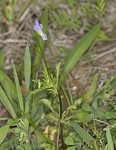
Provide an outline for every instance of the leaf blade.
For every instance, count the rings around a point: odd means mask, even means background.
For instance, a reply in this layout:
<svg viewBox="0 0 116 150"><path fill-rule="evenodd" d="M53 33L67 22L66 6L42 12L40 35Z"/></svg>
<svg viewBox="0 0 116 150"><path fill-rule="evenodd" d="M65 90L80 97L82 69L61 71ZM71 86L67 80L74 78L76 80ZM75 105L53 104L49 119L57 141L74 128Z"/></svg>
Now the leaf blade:
<svg viewBox="0 0 116 150"><path fill-rule="evenodd" d="M27 44L25 53L24 62L24 74L26 86L26 88L27 94L29 91L30 82L31 74L31 60L29 47L27 42Z"/></svg>
<svg viewBox="0 0 116 150"><path fill-rule="evenodd" d="M21 111L24 111L24 108L23 99L20 87L18 77L15 66L13 63L13 70L14 76L16 87L18 99L19 104Z"/></svg>
<svg viewBox="0 0 116 150"><path fill-rule="evenodd" d="M107 143L108 150L114 150L114 145L112 139L111 133L109 127L106 132L106 134L108 145Z"/></svg>
<svg viewBox="0 0 116 150"><path fill-rule="evenodd" d="M4 91L0 85L0 99L3 104L7 110L14 119L17 117L14 109L10 101L6 95Z"/></svg>
<svg viewBox="0 0 116 150"><path fill-rule="evenodd" d="M95 39L98 34L98 33L100 29L100 25L99 24L95 26L82 38L81 39L76 45L70 53L68 57L65 62L64 67L62 71L61 82L63 82L65 78L68 74L73 68L82 55L86 52L92 43Z"/></svg>
<svg viewBox="0 0 116 150"><path fill-rule="evenodd" d="M0 144L3 142L7 134L9 129L9 125L6 125L0 128Z"/></svg>
<svg viewBox="0 0 116 150"><path fill-rule="evenodd" d="M78 133L83 140L87 143L91 142L91 141L95 139L89 134L81 127L76 123L72 121L69 121L71 126L72 128L73 126L73 128L76 132L77 133Z"/></svg>

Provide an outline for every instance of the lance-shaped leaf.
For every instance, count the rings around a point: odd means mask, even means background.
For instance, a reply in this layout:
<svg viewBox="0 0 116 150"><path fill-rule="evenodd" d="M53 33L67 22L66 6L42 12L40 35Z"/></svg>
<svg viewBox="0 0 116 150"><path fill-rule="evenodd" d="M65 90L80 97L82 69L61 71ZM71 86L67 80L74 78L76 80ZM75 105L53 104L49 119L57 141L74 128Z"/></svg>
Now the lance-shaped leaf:
<svg viewBox="0 0 116 150"><path fill-rule="evenodd" d="M30 82L31 72L31 61L30 52L28 44L27 44L25 53L24 64L24 74L25 78L26 88L27 94L29 91Z"/></svg>
<svg viewBox="0 0 116 150"><path fill-rule="evenodd" d="M3 142L6 137L7 134L9 129L9 125L6 125L0 128L0 144Z"/></svg>
<svg viewBox="0 0 116 150"><path fill-rule="evenodd" d="M65 78L68 74L73 68L82 55L86 52L93 42L98 34L100 30L100 26L99 24L95 26L80 40L72 50L67 58L65 62L64 67L62 71L61 82L63 82Z"/></svg>
<svg viewBox="0 0 116 150"><path fill-rule="evenodd" d="M0 85L0 100L10 114L14 119L16 118L16 114L15 110L12 105L10 101L6 95L4 91Z"/></svg>
<svg viewBox="0 0 116 150"><path fill-rule="evenodd" d="M77 134L79 134L82 139L87 143L91 142L91 141L95 139L89 134L81 127L76 123L71 121L70 120L70 124L73 128Z"/></svg>
<svg viewBox="0 0 116 150"><path fill-rule="evenodd" d="M14 63L13 65L13 69L15 81L17 93L18 99L19 104L21 111L24 111L24 107L22 94L21 91L19 82L16 70Z"/></svg>

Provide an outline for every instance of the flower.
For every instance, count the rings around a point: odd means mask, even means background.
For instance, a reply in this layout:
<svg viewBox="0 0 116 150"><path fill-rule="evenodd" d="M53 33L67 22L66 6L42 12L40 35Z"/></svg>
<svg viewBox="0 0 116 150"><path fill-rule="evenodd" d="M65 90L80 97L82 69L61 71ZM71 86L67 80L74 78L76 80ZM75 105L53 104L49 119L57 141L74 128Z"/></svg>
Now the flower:
<svg viewBox="0 0 116 150"><path fill-rule="evenodd" d="M34 24L33 28L38 34L39 32L39 34L42 38L44 40L48 40L47 35L43 32L42 28L43 30L43 25L38 22L40 21L36 20L35 22L35 26Z"/></svg>

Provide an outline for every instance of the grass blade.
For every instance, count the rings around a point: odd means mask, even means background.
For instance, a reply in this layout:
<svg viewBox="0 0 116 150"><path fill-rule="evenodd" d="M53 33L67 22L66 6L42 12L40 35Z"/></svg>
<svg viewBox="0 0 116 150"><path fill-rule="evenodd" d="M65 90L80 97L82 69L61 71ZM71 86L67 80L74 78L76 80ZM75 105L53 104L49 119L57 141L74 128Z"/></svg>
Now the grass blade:
<svg viewBox="0 0 116 150"><path fill-rule="evenodd" d="M98 74L99 73L96 73L93 78L92 81L91 85L89 89L85 95L84 94L84 99L86 99L88 103L92 103L90 102L94 99L91 97L93 97L95 93L97 88Z"/></svg>
<svg viewBox="0 0 116 150"><path fill-rule="evenodd" d="M31 73L31 61L30 52L28 44L27 44L25 53L24 62L24 75L25 77L26 89L28 95L30 83Z"/></svg>
<svg viewBox="0 0 116 150"><path fill-rule="evenodd" d="M65 62L64 67L62 71L61 82L63 82L65 78L68 74L73 68L82 55L86 52L91 45L92 43L95 39L98 34L100 29L100 25L99 24L95 26L79 41L70 53Z"/></svg>
<svg viewBox="0 0 116 150"><path fill-rule="evenodd" d="M15 66L13 63L13 69L15 81L17 93L18 99L19 104L21 111L24 111L24 108L23 99L20 87L18 78Z"/></svg>
<svg viewBox="0 0 116 150"><path fill-rule="evenodd" d="M114 150L114 145L112 139L111 133L109 127L106 132L107 141L108 145L107 144L108 150Z"/></svg>
<svg viewBox="0 0 116 150"><path fill-rule="evenodd" d="M17 100L17 95L16 88L14 84L10 79L4 72L0 71L0 82L3 88L4 86L4 81L6 80L9 84L12 96L13 99ZM4 89L7 94L7 89L6 88Z"/></svg>
<svg viewBox="0 0 116 150"><path fill-rule="evenodd" d="M9 129L9 125L6 125L0 128L0 144L3 142L7 134Z"/></svg>
<svg viewBox="0 0 116 150"><path fill-rule="evenodd" d="M87 143L91 142L91 141L95 139L89 134L81 127L76 123L71 121L70 120L70 124L76 132L78 134L79 134L82 139Z"/></svg>
<svg viewBox="0 0 116 150"><path fill-rule="evenodd" d="M1 85L1 86L4 90L5 93L12 105L16 113L18 110L17 111L17 106L16 102L13 97L12 92L12 87L10 85L9 81L6 79L4 79L4 81Z"/></svg>
<svg viewBox="0 0 116 150"><path fill-rule="evenodd" d="M4 91L0 85L0 99L2 103L10 114L14 119L17 117L14 109L10 101L4 92Z"/></svg>

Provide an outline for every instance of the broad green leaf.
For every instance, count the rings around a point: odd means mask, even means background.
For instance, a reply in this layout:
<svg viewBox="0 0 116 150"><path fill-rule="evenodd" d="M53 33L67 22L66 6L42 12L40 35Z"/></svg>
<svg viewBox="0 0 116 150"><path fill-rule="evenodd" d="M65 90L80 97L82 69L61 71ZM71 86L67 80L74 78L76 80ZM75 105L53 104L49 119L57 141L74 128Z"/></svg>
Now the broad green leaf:
<svg viewBox="0 0 116 150"><path fill-rule="evenodd" d="M69 121L71 126L72 126L76 133L79 134L82 139L87 143L91 142L91 141L95 139L89 134L81 127L76 123L71 121Z"/></svg>
<svg viewBox="0 0 116 150"><path fill-rule="evenodd" d="M65 62L64 67L62 71L61 82L63 82L65 78L68 74L73 68L82 55L86 52L93 42L98 34L100 29L100 25L99 24L95 26L80 40L72 50L67 58Z"/></svg>
<svg viewBox="0 0 116 150"><path fill-rule="evenodd" d="M94 118L94 114L88 114L86 117L85 122L87 123L93 120Z"/></svg>
<svg viewBox="0 0 116 150"><path fill-rule="evenodd" d="M114 111L109 111L105 113L105 118L109 120L112 119L116 119L116 112Z"/></svg>
<svg viewBox="0 0 116 150"><path fill-rule="evenodd" d="M27 94L29 91L30 82L31 74L31 61L30 52L28 44L27 44L25 53L24 62L24 74L25 78L26 88Z"/></svg>
<svg viewBox="0 0 116 150"><path fill-rule="evenodd" d="M9 125L6 125L0 128L0 144L3 142L6 137L7 134L9 129Z"/></svg>
<svg viewBox="0 0 116 150"><path fill-rule="evenodd" d="M16 113L10 101L4 92L4 91L0 85L0 100L10 114L15 120L16 117Z"/></svg>
<svg viewBox="0 0 116 150"><path fill-rule="evenodd" d="M84 111L91 112L91 108L89 104L84 103L82 106L82 108Z"/></svg>
<svg viewBox="0 0 116 150"><path fill-rule="evenodd" d="M108 150L114 150L114 145L112 139L111 133L109 127L106 132L107 141L108 145L107 143Z"/></svg>
<svg viewBox="0 0 116 150"><path fill-rule="evenodd" d="M1 50L0 48L0 70L2 70L3 72L4 68L4 50Z"/></svg>
<svg viewBox="0 0 116 150"><path fill-rule="evenodd" d="M24 111L24 108L23 99L20 87L18 78L15 66L13 63L13 68L14 76L16 87L18 99L19 104L21 111Z"/></svg>
<svg viewBox="0 0 116 150"><path fill-rule="evenodd" d="M71 136L69 136L65 138L65 144L68 145L74 145L74 142Z"/></svg>

